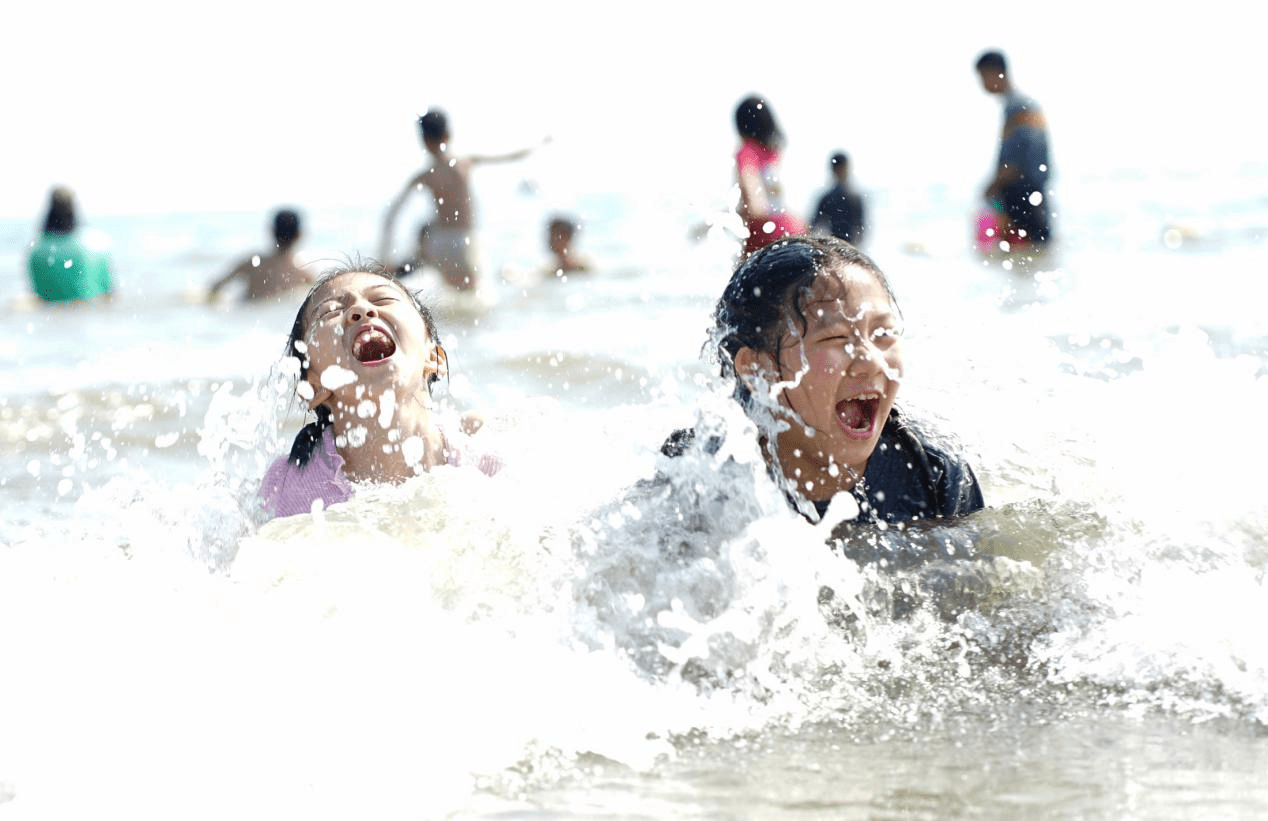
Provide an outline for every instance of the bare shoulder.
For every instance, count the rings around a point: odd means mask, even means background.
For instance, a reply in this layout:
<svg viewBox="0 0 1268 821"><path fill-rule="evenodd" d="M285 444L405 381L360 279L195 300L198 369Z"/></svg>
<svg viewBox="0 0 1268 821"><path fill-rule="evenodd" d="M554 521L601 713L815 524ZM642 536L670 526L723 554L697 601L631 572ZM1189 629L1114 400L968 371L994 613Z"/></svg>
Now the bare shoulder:
<svg viewBox="0 0 1268 821"><path fill-rule="evenodd" d="M230 270L230 276L239 276L244 274L259 266L261 262L261 256L257 253L240 258Z"/></svg>

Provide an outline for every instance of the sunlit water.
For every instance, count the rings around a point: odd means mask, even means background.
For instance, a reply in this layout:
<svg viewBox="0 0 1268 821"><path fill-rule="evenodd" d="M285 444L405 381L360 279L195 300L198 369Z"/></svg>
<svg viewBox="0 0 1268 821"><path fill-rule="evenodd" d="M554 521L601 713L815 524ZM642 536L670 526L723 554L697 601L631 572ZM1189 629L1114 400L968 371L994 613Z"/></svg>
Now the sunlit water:
<svg viewBox="0 0 1268 821"><path fill-rule="evenodd" d="M447 467L398 487L368 487L326 512L262 524L253 504L259 476L304 421L277 363L297 300L263 307L205 306L192 296L260 238L260 215L179 215L98 222L114 238L121 290L114 304L30 310L23 305L21 259L32 225L3 225L4 329L0 334L0 485L5 508L0 559L0 813L15 819L90 817L955 817L1254 817L1268 814L1268 590L1268 510L1259 476L1268 448L1258 431L1268 414L1268 323L1264 314L1265 175L1199 181L1162 175L1150 181L1069 180L1063 189L1060 251L1034 273L1010 272L970 254L968 206L937 191L879 199L872 253L891 276L908 321L907 375L899 402L962 448L981 478L990 509L954 526L883 535L889 548L918 559L859 565L825 547L829 532L795 516L765 477L751 431L699 352L735 246L722 230L693 243L688 232L707 215L672 200L594 197L582 246L603 268L595 277L529 283L523 273L541 264L541 210L530 189L488 187L482 258L509 276L480 303L454 299L426 278L454 370L445 401L487 414L486 439L508 462L496 478ZM377 207L310 214L309 253L322 258L374 246ZM660 441L700 418L729 432L717 460L660 460ZM660 472L702 515L679 521L659 489L638 483Z"/></svg>

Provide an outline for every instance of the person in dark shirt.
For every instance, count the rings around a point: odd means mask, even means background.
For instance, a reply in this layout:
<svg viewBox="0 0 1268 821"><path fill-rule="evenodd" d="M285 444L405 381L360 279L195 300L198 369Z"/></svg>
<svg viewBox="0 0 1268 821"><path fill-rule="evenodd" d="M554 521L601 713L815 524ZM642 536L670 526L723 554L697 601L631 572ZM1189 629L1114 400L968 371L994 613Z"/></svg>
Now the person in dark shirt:
<svg viewBox="0 0 1268 821"><path fill-rule="evenodd" d="M858 246L863 244L866 226L864 204L861 195L854 191L850 183L850 162L847 154L839 151L830 156L829 167L834 183L821 197L811 220L811 227L815 233L832 235Z"/></svg>
<svg viewBox="0 0 1268 821"><path fill-rule="evenodd" d="M894 403L902 376L902 317L887 278L866 254L836 237L791 237L759 250L740 264L716 307L713 340L724 377L734 378L734 396L758 426L770 474L782 484L790 503L813 522L822 518L835 498L846 493L857 507L854 521L903 524L917 520L957 517L984 508L984 498L972 468L907 418ZM673 434L661 449L668 456L682 456L691 448L718 449L717 438L683 430Z"/></svg>

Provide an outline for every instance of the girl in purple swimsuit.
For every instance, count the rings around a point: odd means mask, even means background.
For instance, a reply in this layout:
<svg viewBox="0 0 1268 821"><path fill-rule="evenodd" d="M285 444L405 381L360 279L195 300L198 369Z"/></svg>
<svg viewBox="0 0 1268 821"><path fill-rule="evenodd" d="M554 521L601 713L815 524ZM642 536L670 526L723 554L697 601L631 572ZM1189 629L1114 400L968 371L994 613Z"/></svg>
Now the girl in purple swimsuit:
<svg viewBox="0 0 1268 821"><path fill-rule="evenodd" d="M374 262L335 269L318 280L298 311L286 351L300 361L298 392L317 417L299 432L288 456L275 461L264 476L259 493L266 511L274 516L290 516L349 499L356 481L401 482L437 466L470 463L489 476L502 467L499 458L490 454L464 456L464 438L480 426L474 417L465 417L458 433L440 426L431 387L447 375L447 358L430 311L385 268Z"/></svg>

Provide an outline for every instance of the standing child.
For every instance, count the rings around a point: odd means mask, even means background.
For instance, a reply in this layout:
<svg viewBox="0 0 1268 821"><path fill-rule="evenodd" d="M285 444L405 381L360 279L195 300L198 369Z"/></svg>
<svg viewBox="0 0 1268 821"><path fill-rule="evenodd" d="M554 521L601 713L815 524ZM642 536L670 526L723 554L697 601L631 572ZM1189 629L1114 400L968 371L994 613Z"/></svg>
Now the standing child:
<svg viewBox="0 0 1268 821"><path fill-rule="evenodd" d="M380 481L398 483L440 465L473 464L488 476L502 467L496 455L466 453L465 435L479 426L470 420L463 420L460 431L446 430L438 421L431 387L447 375L447 357L429 310L391 274L376 262L335 269L320 278L300 307L291 330L287 352L300 361L298 391L317 418L296 436L289 456L276 460L266 473L259 492L267 512L279 517L309 512L318 501L327 505L347 500L352 495L352 482Z"/></svg>
<svg viewBox="0 0 1268 821"><path fill-rule="evenodd" d="M208 300L214 300L222 289L235 280L243 279L247 282L243 300L248 302L271 298L312 282L315 277L295 258L295 248L302 234L299 213L290 209L280 209L274 213L273 224L274 249L270 253L254 255L241 261L222 277L212 284L208 294Z"/></svg>
<svg viewBox="0 0 1268 821"><path fill-rule="evenodd" d="M456 157L449 153L450 132L446 115L440 110L432 109L418 119L423 145L432 158L432 165L415 174L392 202L385 217L379 257L386 260L389 256L397 213L413 191L427 188L435 200L436 216L421 239L423 244L415 254L415 265L420 262L435 266L449 285L458 290L473 290L477 283L477 270L473 258L474 207L469 180L471 170L477 165L518 160L529 155L533 149L524 149L504 155Z"/></svg>
<svg viewBox="0 0 1268 821"><path fill-rule="evenodd" d="M1047 201L1051 164L1049 153L1047 121L1040 107L1034 100L1015 89L1009 76L1004 55L998 51L986 51L974 64L984 91L1002 98L1005 111L999 142L999 152L995 172L983 192L983 198L1004 222L1003 229L992 238L996 242L1003 238L1013 246L1043 246L1050 240L1052 229Z"/></svg>
<svg viewBox="0 0 1268 821"><path fill-rule="evenodd" d="M763 97L751 96L741 101L735 112L735 125L742 142L736 154L736 164L740 198L737 210L748 231L743 254L749 254L783 237L804 233L805 227L798 219L786 211L783 202L779 161L784 138L769 104Z"/></svg>
<svg viewBox="0 0 1268 821"><path fill-rule="evenodd" d="M735 397L761 428L766 461L796 507L811 518L821 518L835 495L851 492L861 509L857 520L897 523L966 514L984 507L982 492L969 465L933 443L894 406L902 375L902 318L887 279L870 258L848 243L831 237L794 237L759 250L740 264L716 307L714 336L723 374L735 380ZM665 454L681 455L696 439L691 432L678 432L664 447Z"/></svg>

